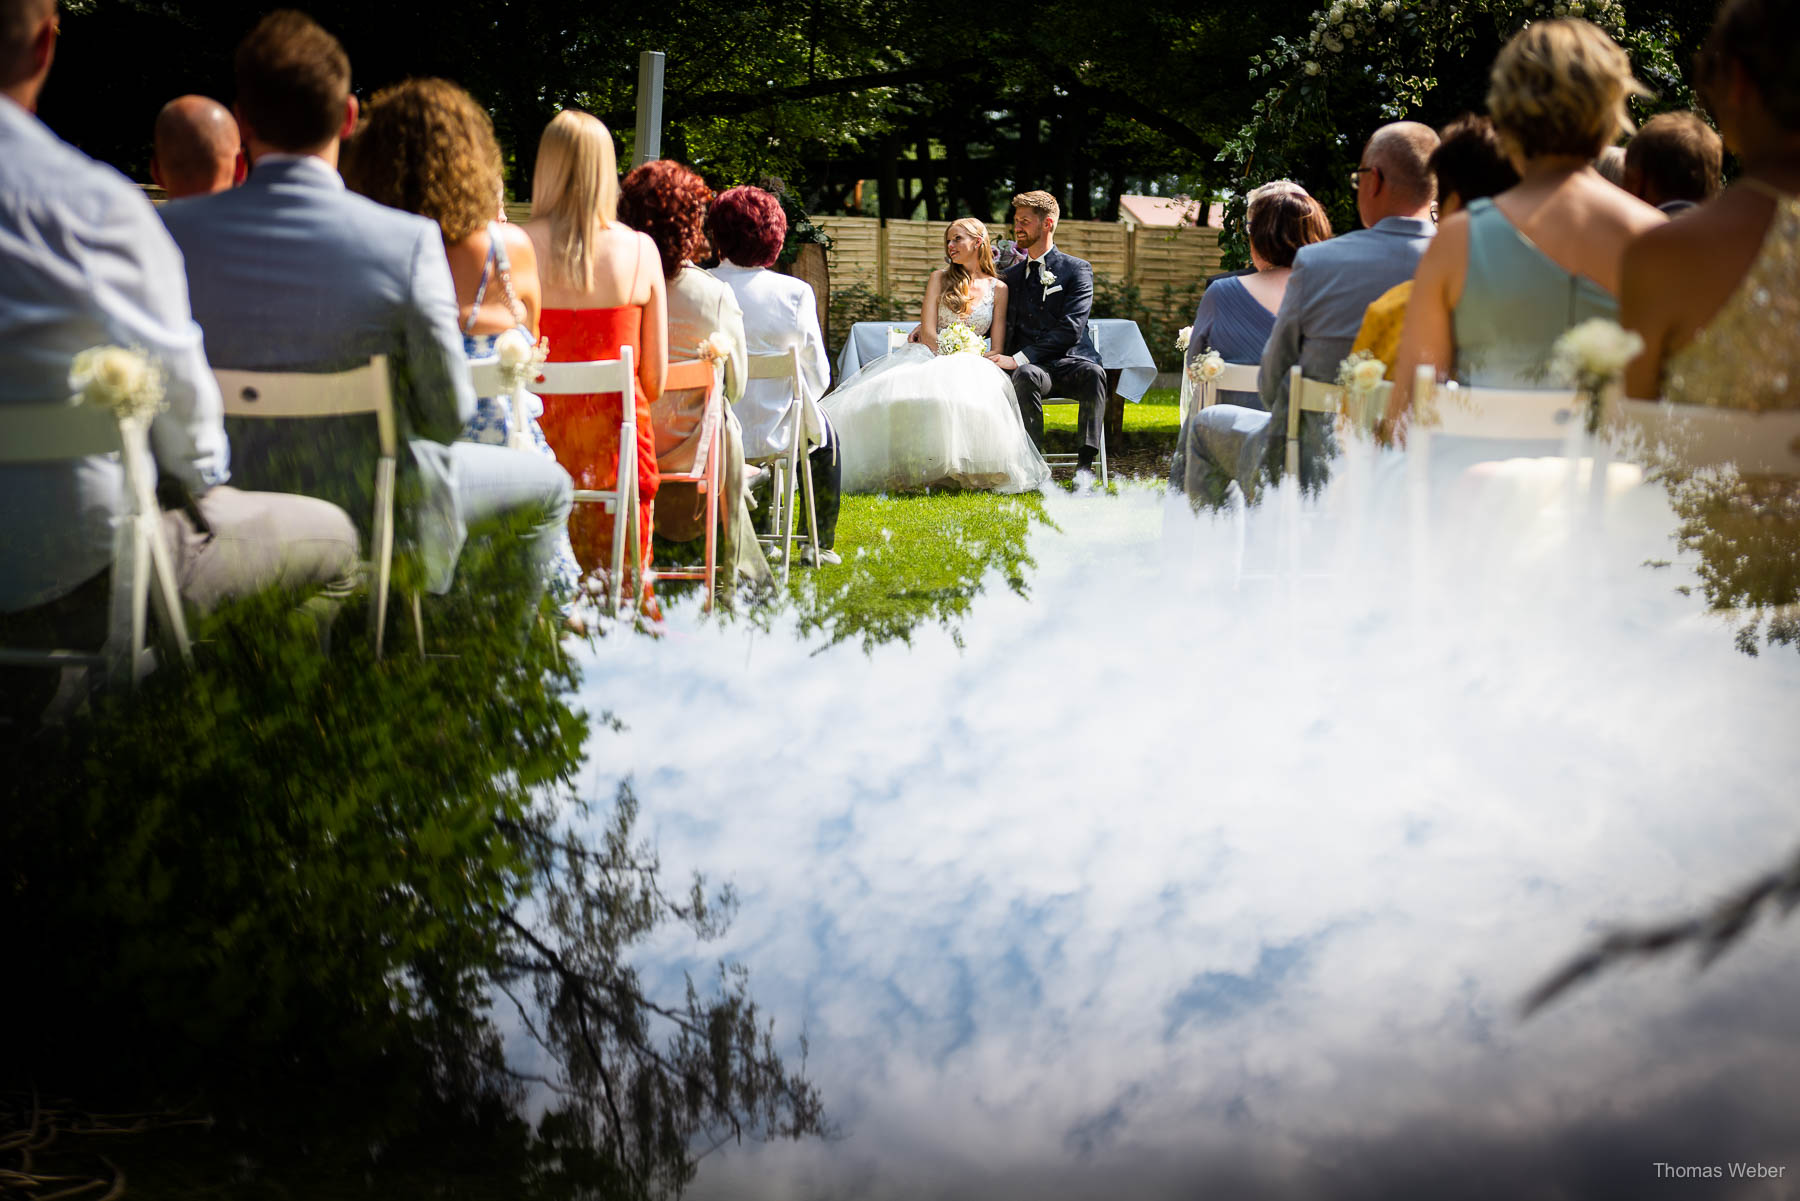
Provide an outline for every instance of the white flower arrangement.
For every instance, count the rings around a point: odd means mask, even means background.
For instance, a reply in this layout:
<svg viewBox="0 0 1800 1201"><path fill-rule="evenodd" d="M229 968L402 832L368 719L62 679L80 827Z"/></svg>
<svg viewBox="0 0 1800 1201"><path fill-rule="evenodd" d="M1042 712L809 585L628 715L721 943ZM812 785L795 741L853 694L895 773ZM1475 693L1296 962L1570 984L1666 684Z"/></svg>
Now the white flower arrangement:
<svg viewBox="0 0 1800 1201"><path fill-rule="evenodd" d="M548 338L542 338L534 345L523 331L515 327L504 332L495 339L494 350L501 369L503 384L509 393L525 388L540 375L543 364L547 361Z"/></svg>
<svg viewBox="0 0 1800 1201"><path fill-rule="evenodd" d="M1365 397L1375 391L1386 378L1387 364L1367 350L1360 350L1340 361L1336 377L1338 386L1359 397Z"/></svg>
<svg viewBox="0 0 1800 1201"><path fill-rule="evenodd" d="M960 324L952 324L938 334L938 355L962 353L985 354L988 350L988 341L967 326Z"/></svg>
<svg viewBox="0 0 1800 1201"><path fill-rule="evenodd" d="M1590 433L1597 432L1601 413L1602 393L1623 373L1624 369L1644 348L1644 339L1634 331L1627 331L1612 319L1596 316L1567 330L1554 344L1549 363L1550 375L1571 385L1584 394L1588 402L1587 428Z"/></svg>
<svg viewBox="0 0 1800 1201"><path fill-rule="evenodd" d="M697 358L717 363L727 360L736 349L734 340L724 331L715 330L699 343L697 350Z"/></svg>
<svg viewBox="0 0 1800 1201"><path fill-rule="evenodd" d="M1226 365L1221 355L1215 350L1208 350L1192 361L1187 370L1188 378L1196 384L1213 381L1221 375Z"/></svg>
<svg viewBox="0 0 1800 1201"><path fill-rule="evenodd" d="M1189 348L1192 332L1192 326L1183 328L1177 333L1175 344L1177 350L1184 352Z"/></svg>
<svg viewBox="0 0 1800 1201"><path fill-rule="evenodd" d="M109 408L120 421L137 420L147 421L164 408L164 374L161 366L144 351L135 347L103 346L81 351L73 360L68 380L73 402Z"/></svg>

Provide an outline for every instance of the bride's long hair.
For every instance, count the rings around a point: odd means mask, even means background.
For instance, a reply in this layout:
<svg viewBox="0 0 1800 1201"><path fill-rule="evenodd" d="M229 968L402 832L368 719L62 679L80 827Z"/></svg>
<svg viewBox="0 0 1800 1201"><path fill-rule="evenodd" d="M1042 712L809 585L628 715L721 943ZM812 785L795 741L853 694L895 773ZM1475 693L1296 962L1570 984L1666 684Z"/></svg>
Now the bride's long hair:
<svg viewBox="0 0 1800 1201"><path fill-rule="evenodd" d="M961 316L967 314L971 306L970 286L975 276L957 262L947 261L942 301L951 313ZM978 265L982 276L993 277L997 275L993 250L985 224L974 217L964 217L952 222L946 231L946 241L952 232L961 230L978 240Z"/></svg>

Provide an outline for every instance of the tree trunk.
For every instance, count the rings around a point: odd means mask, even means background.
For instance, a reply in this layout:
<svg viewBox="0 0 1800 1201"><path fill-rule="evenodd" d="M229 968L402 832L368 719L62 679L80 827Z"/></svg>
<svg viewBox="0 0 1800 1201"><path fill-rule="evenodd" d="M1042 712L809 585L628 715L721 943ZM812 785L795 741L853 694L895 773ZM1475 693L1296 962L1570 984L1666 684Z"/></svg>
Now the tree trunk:
<svg viewBox="0 0 1800 1201"><path fill-rule="evenodd" d="M882 140L880 151L879 216L886 220L898 219L900 203L897 168L898 140L890 135Z"/></svg>
<svg viewBox="0 0 1800 1201"><path fill-rule="evenodd" d="M1039 153L1040 115L1036 106L1025 106L1019 113L1019 135L1014 184L1016 193L1040 188L1039 175L1040 169Z"/></svg>
<svg viewBox="0 0 1800 1201"><path fill-rule="evenodd" d="M1106 204L1101 220L1115 222L1119 220L1121 201L1125 185L1125 176L1123 164L1115 159L1110 165L1110 176Z"/></svg>
<svg viewBox="0 0 1800 1201"><path fill-rule="evenodd" d="M824 247L816 243L805 243L800 246L796 260L790 265L776 267L780 272L801 280L809 285L814 293L820 329L828 344L830 340L828 320L830 285L828 263Z"/></svg>
<svg viewBox="0 0 1800 1201"><path fill-rule="evenodd" d="M1070 210L1075 220L1093 220L1093 212L1090 161L1086 148L1089 119L1089 110L1074 100L1070 100L1073 107L1069 117L1069 127L1065 136L1065 161L1071 195Z"/></svg>
<svg viewBox="0 0 1800 1201"><path fill-rule="evenodd" d="M916 152L918 156L921 188L924 200L926 220L934 224L943 221L943 211L935 174L934 163L931 157L929 136L921 130L916 143Z"/></svg>

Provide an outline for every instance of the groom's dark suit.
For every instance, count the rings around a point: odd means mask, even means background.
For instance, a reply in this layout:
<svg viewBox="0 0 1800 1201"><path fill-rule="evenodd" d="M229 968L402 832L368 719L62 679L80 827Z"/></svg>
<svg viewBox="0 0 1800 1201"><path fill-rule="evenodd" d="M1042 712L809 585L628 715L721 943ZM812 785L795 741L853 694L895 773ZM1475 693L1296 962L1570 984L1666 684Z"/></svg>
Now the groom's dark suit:
<svg viewBox="0 0 1800 1201"><path fill-rule="evenodd" d="M1107 379L1087 329L1093 289L1090 264L1051 247L1040 260L1024 260L1007 269L1001 276L1008 289L1005 353L1020 361L1011 374L1015 393L1029 437L1041 449L1043 438L1043 399L1048 396L1078 400L1084 463L1098 453L1106 405ZM1039 262L1048 270L1049 282L1042 280Z"/></svg>

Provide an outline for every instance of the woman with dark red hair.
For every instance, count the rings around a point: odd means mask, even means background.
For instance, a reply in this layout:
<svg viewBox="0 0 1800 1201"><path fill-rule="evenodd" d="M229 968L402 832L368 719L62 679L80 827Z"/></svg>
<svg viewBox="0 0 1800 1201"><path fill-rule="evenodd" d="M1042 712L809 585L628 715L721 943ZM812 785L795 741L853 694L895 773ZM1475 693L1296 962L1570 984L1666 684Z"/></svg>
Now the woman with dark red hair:
<svg viewBox="0 0 1800 1201"><path fill-rule="evenodd" d="M818 403L829 381L829 365L812 289L801 280L768 270L777 259L786 238L787 222L776 196L760 188L742 186L727 190L714 201L706 220L706 233L721 262L711 273L731 288L742 310L747 351L751 354L780 353L798 345L803 376L798 396L786 380L749 380L735 410L742 426L745 458L754 462L785 456L789 452L793 406L801 406L800 436L805 439L815 498L822 562L840 563L832 548L839 506L840 472L837 438Z"/></svg>
<svg viewBox="0 0 1800 1201"><path fill-rule="evenodd" d="M618 212L623 223L650 237L658 249L666 287L670 360L705 358L701 345L715 334L726 342L724 388L727 401L722 445L722 485L720 499L722 593L730 595L729 582L739 577L762 584L773 579L751 526L746 494L742 429L733 408L744 394L747 370L743 315L732 289L690 261L704 244L703 221L712 193L697 173L674 161L658 160L638 166L625 177ZM650 407L659 474L687 473L694 467L706 393L687 389L664 392ZM689 541L704 532L705 503L692 484L663 483L655 513L655 532L674 541Z"/></svg>

